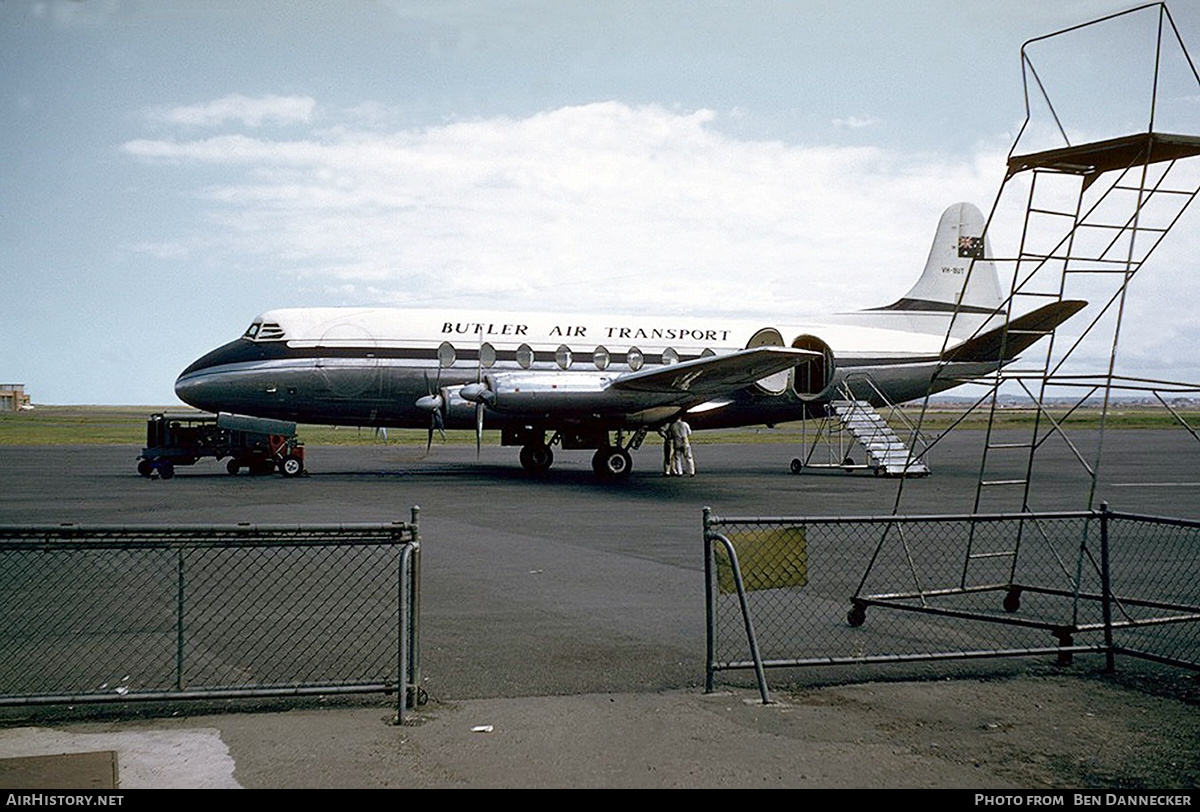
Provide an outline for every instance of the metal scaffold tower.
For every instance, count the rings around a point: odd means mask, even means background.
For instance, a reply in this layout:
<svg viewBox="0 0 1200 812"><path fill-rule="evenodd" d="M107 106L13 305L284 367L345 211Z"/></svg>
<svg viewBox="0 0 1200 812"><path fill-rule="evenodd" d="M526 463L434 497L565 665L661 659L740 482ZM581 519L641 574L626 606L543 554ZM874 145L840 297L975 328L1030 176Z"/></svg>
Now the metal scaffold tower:
<svg viewBox="0 0 1200 812"><path fill-rule="evenodd" d="M971 410L987 413L987 425L972 513L1035 510L1038 454L1052 441L1064 443L1077 463L1084 502L1050 507L1093 509L1105 427L1114 394L1121 391L1161 394L1200 392L1194 384L1122 376L1117 373L1117 353L1130 283L1200 191L1200 170L1190 158L1200 156L1200 135L1162 131L1163 95L1200 94L1200 78L1165 5L1156 3L1027 41L1021 51L1027 118L1009 154L1005 178L987 221L988 233L1005 217L1004 205L1024 212L1010 216L1008 240L992 238L995 244L1016 243L1015 249L993 259L1002 275L1011 278L1011 288L999 312L1007 325L994 349L997 367L988 377L971 379L987 388ZM1125 50L1123 41L1096 36L1095 29L1129 16L1154 17L1153 65L1145 70L1145 130L1096 140L1073 139L1032 54L1072 36L1088 37L1108 48ZM1049 303L1084 309L1057 331L1020 316ZM1085 404L1099 405L1099 427L1083 432L1069 430L1067 425ZM1033 428L1006 428L1012 415L1024 415ZM1031 347L1016 363L1004 364L1013 347ZM1092 104L1119 103L1104 94ZM950 375L949 365L936 374Z"/></svg>
<svg viewBox="0 0 1200 812"><path fill-rule="evenodd" d="M947 599L963 601L970 595L1002 590L1004 613L1017 612L1022 592L1070 598L1070 620L1055 627L1065 647L1079 624L1080 600L1101 591L1101 578L1087 522L1069 548L1053 541L1038 521L1056 511L1096 511L1105 431L1115 396L1123 393L1156 398L1170 410L1163 394L1197 396L1200 384L1120 375L1117 360L1131 283L1200 192L1200 152L1200 76L1164 3L1143 6L1030 40L1021 49L1027 116L1008 156L1006 173L984 229L998 256L985 258L1010 282L1006 298L994 315L961 345L952 320L929 391L972 382L984 392L951 429L974 414L987 419L969 523L955 540L961 560L932 577L920 564L926 542L895 521L884 529L855 595L850 625L861 624L865 606L884 606L1006 623L1005 617L976 609L944 609L935 605ZM885 583L878 577L885 557L903 563L908 585ZM1090 101L1051 99L1052 88L1066 88L1071 95L1089 83L1097 92ZM960 244L960 256L971 256L962 291L985 252ZM1012 518L1013 533L988 533L984 518ZM963 379L957 359L995 359ZM899 480L893 514L901 517L905 479ZM927 396L916 426L920 433L931 404ZM1019 566L1022 557L1043 562L1036 571ZM1139 47L1126 41L1130 31L1146 37ZM1073 68L1078 75L1074 82L1055 82ZM1094 75L1102 68L1119 70L1115 78ZM1094 119L1109 115L1113 123L1099 127ZM1039 477L1055 486L1038 491ZM1054 48L1066 44L1065 56Z"/></svg>

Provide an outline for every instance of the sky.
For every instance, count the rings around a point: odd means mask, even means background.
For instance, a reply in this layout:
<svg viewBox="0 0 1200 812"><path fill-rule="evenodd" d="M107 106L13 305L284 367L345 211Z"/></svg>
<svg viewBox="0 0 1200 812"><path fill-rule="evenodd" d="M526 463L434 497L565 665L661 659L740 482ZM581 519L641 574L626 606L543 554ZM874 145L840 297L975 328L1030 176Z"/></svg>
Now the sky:
<svg viewBox="0 0 1200 812"><path fill-rule="evenodd" d="M961 200L989 210L1004 179L1005 159L1025 118L1020 45L1031 38L1131 7L1107 0L924 0L310 0L0 0L0 381L25 384L35 404L174 404L174 377L197 356L240 335L256 314L275 307L351 305L645 314L694 313L797 323L802 316L884 305L903 295L920 274L940 212ZM1200 381L1200 335L1191 312L1200 262L1200 212L1189 209L1131 286L1121 341L1120 370L1145 377ZM1064 126L1075 140L1144 129L1145 63L1147 27L1139 14L1129 28L1093 33L1034 64L1062 103ZM1160 128L1200 135L1200 92L1173 72L1163 79ZM1200 6L1178 2L1169 8L1186 44L1200 49Z"/></svg>

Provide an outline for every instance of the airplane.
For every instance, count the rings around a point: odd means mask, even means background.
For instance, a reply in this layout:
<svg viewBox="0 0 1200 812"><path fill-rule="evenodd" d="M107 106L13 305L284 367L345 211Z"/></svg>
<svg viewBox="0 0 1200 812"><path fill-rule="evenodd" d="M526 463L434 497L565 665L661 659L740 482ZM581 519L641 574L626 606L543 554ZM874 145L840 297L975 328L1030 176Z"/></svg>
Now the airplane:
<svg viewBox="0 0 1200 812"><path fill-rule="evenodd" d="M632 472L632 454L648 434L684 415L694 429L765 425L826 416L828 403L846 389L877 406L914 400L996 371L1087 304L1069 299L1048 304L1005 324L998 274L984 231L984 217L975 205L959 202L943 213L922 275L904 296L887 306L831 315L805 324L748 322L720 317L657 317L343 307L278 309L258 315L242 336L200 357L179 375L174 389L181 400L202 410L327 425L428 428L428 443L443 428L475 429L477 449L485 429L500 429L502 446L520 446L520 464L533 473L550 469L556 444L565 450L593 450L593 468L601 478L622 479Z"/></svg>

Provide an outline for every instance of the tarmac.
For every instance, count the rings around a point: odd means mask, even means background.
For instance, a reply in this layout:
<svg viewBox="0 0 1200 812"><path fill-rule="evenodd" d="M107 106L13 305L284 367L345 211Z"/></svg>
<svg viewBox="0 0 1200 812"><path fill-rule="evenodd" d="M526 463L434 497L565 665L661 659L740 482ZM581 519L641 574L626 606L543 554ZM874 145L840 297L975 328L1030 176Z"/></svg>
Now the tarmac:
<svg viewBox="0 0 1200 812"><path fill-rule="evenodd" d="M1085 658L1067 670L1037 659L883 669L849 684L822 672L777 686L767 706L745 677L722 679L716 693L704 694L700 507L744 515L877 515L892 512L897 483L834 471L791 476L786 469L794 447L755 445L697 445L698 477L675 481L643 469L618 487L595 484L585 452L562 458L545 479L525 478L507 449L443 447L428 456L394 446L310 448L310 476L300 481L228 476L212 462L181 470L171 482L143 480L132 473L137 449L114 447L0 447L0 521L10 523L156 524L218 522L392 521L420 503L425 589L422 665L430 699L398 727L387 698L4 709L0 714L0 789L633 787L1049 789L1081 786L1194 790L1200 783L1200 695L1191 674L1123 663L1115 677ZM1200 485L1192 477L1196 448L1182 431L1111 432L1105 452L1124 462L1106 469L1099 493L1123 510L1191 518L1200 517ZM933 458L933 476L904 484L912 513L966 510L978 460L968 431ZM1080 507L1066 484L1045 486L1046 508ZM653 449L636 458L642 468L653 468Z"/></svg>

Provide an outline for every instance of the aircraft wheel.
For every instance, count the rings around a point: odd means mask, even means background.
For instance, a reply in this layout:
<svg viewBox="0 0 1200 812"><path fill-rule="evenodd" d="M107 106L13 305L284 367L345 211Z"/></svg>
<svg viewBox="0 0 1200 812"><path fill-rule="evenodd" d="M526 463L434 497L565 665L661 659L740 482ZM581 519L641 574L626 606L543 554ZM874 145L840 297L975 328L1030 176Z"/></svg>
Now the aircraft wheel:
<svg viewBox="0 0 1200 812"><path fill-rule="evenodd" d="M141 459L137 465L137 473L143 477L149 478L154 470L154 466L153 462L147 459Z"/></svg>
<svg viewBox="0 0 1200 812"><path fill-rule="evenodd" d="M797 475L802 472L803 464L801 460L797 458L793 458L790 464L790 471L793 475Z"/></svg>
<svg viewBox="0 0 1200 812"><path fill-rule="evenodd" d="M239 473L241 466L240 462L235 458L231 458L226 465L227 472L231 475L236 475Z"/></svg>
<svg viewBox="0 0 1200 812"><path fill-rule="evenodd" d="M523 468L532 473L542 473L548 470L553 462L553 453L549 446L542 443L536 443L522 447L519 458Z"/></svg>
<svg viewBox="0 0 1200 812"><path fill-rule="evenodd" d="M1003 607L1006 612L1011 613L1018 611L1020 607L1021 589L1017 587L1012 587L1007 592L1003 601Z"/></svg>
<svg viewBox="0 0 1200 812"><path fill-rule="evenodd" d="M593 469L600 476L611 479L624 479L630 475L632 468L632 459L630 454L623 449L614 447L606 447L598 450L593 458Z"/></svg>
<svg viewBox="0 0 1200 812"><path fill-rule="evenodd" d="M304 469L303 461L297 455L286 455L279 463L279 470L282 475L289 478L298 476L302 474Z"/></svg>
<svg viewBox="0 0 1200 812"><path fill-rule="evenodd" d="M847 615L847 622L849 626L856 628L862 626L865 621L865 607L861 605L855 604L849 611Z"/></svg>
<svg viewBox="0 0 1200 812"><path fill-rule="evenodd" d="M169 460L162 460L157 465L160 478L165 480L173 478L175 473L174 468L174 464Z"/></svg>

